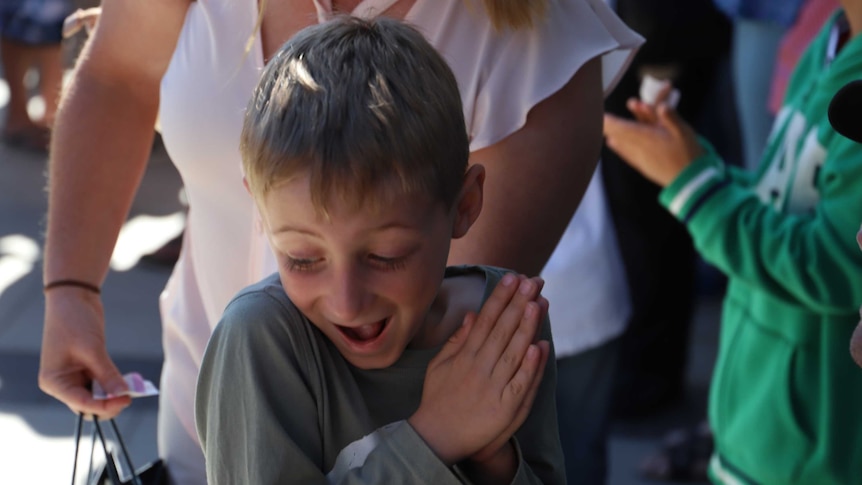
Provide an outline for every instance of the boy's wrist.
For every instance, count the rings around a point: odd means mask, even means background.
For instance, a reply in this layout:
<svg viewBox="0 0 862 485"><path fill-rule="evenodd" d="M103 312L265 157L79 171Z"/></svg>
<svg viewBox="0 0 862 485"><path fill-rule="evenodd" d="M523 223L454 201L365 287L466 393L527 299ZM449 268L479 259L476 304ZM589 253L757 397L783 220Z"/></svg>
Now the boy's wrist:
<svg viewBox="0 0 862 485"><path fill-rule="evenodd" d="M462 459L456 451L448 449L445 445L452 440L447 440L445 436L438 436L435 432L436 427L431 422L429 426L425 426L423 419L418 412L406 420L407 422L437 457L448 467L450 467Z"/></svg>
<svg viewBox="0 0 862 485"><path fill-rule="evenodd" d="M519 458L514 439L510 439L493 454L487 458L480 460L470 458L461 463L461 467L465 474L469 476L472 482L478 485L493 484L509 484L512 480L517 472L519 464Z"/></svg>

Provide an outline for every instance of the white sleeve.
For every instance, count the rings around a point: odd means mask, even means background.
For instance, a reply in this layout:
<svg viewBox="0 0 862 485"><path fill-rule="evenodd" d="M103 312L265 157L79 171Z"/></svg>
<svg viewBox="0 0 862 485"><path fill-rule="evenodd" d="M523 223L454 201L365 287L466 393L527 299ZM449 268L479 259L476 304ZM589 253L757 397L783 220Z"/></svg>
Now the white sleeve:
<svg viewBox="0 0 862 485"><path fill-rule="evenodd" d="M434 2L420 2L408 20L415 24L448 61L458 81L471 142L470 149L474 151L494 144L522 127L531 108L563 87L586 62L597 57L602 57L604 94L610 93L644 39L626 26L603 0L550 0L547 16L531 28L498 31L494 29L478 3L461 0L438 0ZM433 8L423 4L434 3Z"/></svg>

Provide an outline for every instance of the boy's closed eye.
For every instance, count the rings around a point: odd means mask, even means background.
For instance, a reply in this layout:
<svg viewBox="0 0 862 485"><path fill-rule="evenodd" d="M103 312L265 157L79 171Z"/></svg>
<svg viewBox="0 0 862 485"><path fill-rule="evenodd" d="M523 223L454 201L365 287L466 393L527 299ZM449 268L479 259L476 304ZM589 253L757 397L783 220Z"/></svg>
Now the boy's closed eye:
<svg viewBox="0 0 862 485"><path fill-rule="evenodd" d="M322 260L318 258L294 258L289 256L285 256L285 266L288 271L297 272L307 272L313 270L315 265Z"/></svg>
<svg viewBox="0 0 862 485"><path fill-rule="evenodd" d="M396 270L403 269L409 256L387 257L373 254L369 254L368 259L376 265L388 270Z"/></svg>
<svg viewBox="0 0 862 485"><path fill-rule="evenodd" d="M388 270L399 270L405 267L407 261L414 251L410 251L402 255L396 256L387 256L371 253L367 255L367 261L373 267ZM293 272L309 272L315 270L324 262L324 258L296 257L292 257L286 254L284 257L286 269Z"/></svg>

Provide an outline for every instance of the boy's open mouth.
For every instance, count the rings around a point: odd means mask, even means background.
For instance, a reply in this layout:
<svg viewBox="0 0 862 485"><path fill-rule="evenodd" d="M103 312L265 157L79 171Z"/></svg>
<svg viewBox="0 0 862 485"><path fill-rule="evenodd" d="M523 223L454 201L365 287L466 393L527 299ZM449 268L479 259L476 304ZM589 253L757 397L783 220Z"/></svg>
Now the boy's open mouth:
<svg viewBox="0 0 862 485"><path fill-rule="evenodd" d="M349 339L358 342L366 342L374 339L381 335L386 326L388 319L384 319L374 323L368 324L357 327L348 327L336 325L340 332Z"/></svg>

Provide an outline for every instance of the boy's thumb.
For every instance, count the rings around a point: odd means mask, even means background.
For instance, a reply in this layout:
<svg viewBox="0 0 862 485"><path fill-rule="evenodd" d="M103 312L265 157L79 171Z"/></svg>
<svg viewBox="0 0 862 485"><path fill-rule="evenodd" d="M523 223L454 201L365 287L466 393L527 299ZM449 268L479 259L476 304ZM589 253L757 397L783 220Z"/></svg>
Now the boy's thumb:
<svg viewBox="0 0 862 485"><path fill-rule="evenodd" d="M475 312L468 312L465 316L460 327L450 336L438 355L442 358L447 358L457 353L465 344L470 329L478 317Z"/></svg>

